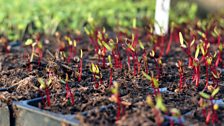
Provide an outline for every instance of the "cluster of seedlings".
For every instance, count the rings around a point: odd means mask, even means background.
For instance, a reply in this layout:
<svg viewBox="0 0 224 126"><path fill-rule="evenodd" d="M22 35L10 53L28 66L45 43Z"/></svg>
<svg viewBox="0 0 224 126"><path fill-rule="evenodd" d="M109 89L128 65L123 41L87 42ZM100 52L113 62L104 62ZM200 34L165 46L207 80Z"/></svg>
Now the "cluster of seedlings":
<svg viewBox="0 0 224 126"><path fill-rule="evenodd" d="M182 125L189 125L191 118L198 118L192 114L194 110L197 114L201 112L203 119L195 123L208 124L222 124L222 119L223 115L218 115L219 111L223 111L222 106L214 101L223 99L222 91L224 88L223 72L224 68L224 54L223 50L224 44L224 39L223 34L224 28L221 21L217 19L212 19L206 22L198 20L190 24L172 25L168 34L160 36L154 35L152 25L142 28L137 28L134 20L132 28L109 32L105 28L87 27L84 28L85 33L73 35L56 33L53 39L50 43L44 42L44 38L38 35L33 39L28 39L25 43L21 55L29 55L20 60L27 60L24 70L30 74L34 71L38 70L43 72L34 75L37 77L33 83L35 87L37 97L42 97L42 101L39 105L40 108L52 111L60 112L63 107L68 107L66 114L73 113L81 113L81 116L76 117L83 121L80 123L92 124L120 124L125 123L125 119L144 108L147 112L153 115L144 117L151 121L148 125L173 125L177 124ZM194 101L194 107L188 109L193 111L183 112L186 106L179 106L178 98L184 96L190 101ZM91 115L94 111L97 115L92 123L90 120L95 117ZM96 121L98 116L102 117L104 121ZM97 111L102 105L106 110ZM175 101L172 105L170 100ZM54 97L61 95L65 97ZM140 121L143 117L139 115ZM63 102L57 103L62 99ZM88 113L83 114L84 110ZM58 104L59 107L54 110ZM9 51L5 56L10 54ZM174 103L177 99L177 104Z"/></svg>

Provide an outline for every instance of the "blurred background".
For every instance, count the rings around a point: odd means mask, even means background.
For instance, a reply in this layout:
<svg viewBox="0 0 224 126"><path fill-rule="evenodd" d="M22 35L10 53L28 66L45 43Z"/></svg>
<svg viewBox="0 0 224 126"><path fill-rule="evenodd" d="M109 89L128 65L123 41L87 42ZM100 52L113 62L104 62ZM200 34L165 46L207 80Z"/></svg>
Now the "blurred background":
<svg viewBox="0 0 224 126"><path fill-rule="evenodd" d="M154 20L155 5L156 0L0 0L0 34L8 37L9 39L14 40L19 38L25 33L31 34L37 32L48 34L52 34L56 31L79 30L83 28L83 26L90 24L97 26L104 26L111 29L116 26L128 27L132 27L132 20L137 18L137 26L142 26L148 24ZM224 0L171 0L170 22L181 23L193 20L198 17L204 18L210 13L215 13L219 10L223 8L224 4Z"/></svg>

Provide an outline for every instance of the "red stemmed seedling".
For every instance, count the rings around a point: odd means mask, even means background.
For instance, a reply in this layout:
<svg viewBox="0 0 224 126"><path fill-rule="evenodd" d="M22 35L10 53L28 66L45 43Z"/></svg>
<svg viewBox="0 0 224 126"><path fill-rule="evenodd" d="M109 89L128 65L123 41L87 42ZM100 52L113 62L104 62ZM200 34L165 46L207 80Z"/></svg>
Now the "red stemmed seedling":
<svg viewBox="0 0 224 126"><path fill-rule="evenodd" d="M159 79L161 74L162 74L162 62L161 57L156 58L154 50L153 49L150 53L150 57L153 59L156 64L156 68L157 74L156 78Z"/></svg>
<svg viewBox="0 0 224 126"><path fill-rule="evenodd" d="M109 54L108 59L110 68L110 72L109 83L109 87L113 86L112 85L113 75L113 66L111 56Z"/></svg>
<svg viewBox="0 0 224 126"><path fill-rule="evenodd" d="M70 60L75 56L76 52L75 53L76 49L75 51L76 46L76 42L77 44L76 40L72 41L71 38L70 38L67 36L65 36L65 39L68 43L68 48L69 50L68 55L67 62L70 63Z"/></svg>
<svg viewBox="0 0 224 126"><path fill-rule="evenodd" d="M52 81L51 78L46 84L45 82L42 78L38 78L38 82L40 83L40 87L38 87L42 90L45 90L45 93L48 107L49 106L51 106L50 96L50 92L49 87ZM42 99L44 102L43 98L42 96Z"/></svg>
<svg viewBox="0 0 224 126"><path fill-rule="evenodd" d="M217 112L218 108L218 104L214 104L213 102L214 98L218 93L220 89L219 87L215 89L214 89L211 94L211 95L208 94L204 92L200 92L199 94L202 98L200 99L199 104L202 109L202 113L205 118L206 125L207 123L208 125L210 121L211 121L213 125L217 122L218 122L218 118L216 110ZM210 103L206 103L204 100L210 101ZM205 111L207 110L208 112Z"/></svg>
<svg viewBox="0 0 224 126"><path fill-rule="evenodd" d="M178 66L179 78L180 76L179 83L179 91L182 91L183 87L184 83L185 85L184 72L183 65L182 61L178 60L178 62L176 64L177 68Z"/></svg>
<svg viewBox="0 0 224 126"><path fill-rule="evenodd" d="M155 95L160 93L159 88L159 86L158 79L153 77L152 75L152 77L143 71L142 72L143 76L147 78L145 79L149 79L147 80L151 81L154 92Z"/></svg>
<svg viewBox="0 0 224 126"><path fill-rule="evenodd" d="M205 61L206 71L206 82L205 89L209 88L208 87L209 75L209 67L211 70L212 58L211 56L207 56Z"/></svg>
<svg viewBox="0 0 224 126"><path fill-rule="evenodd" d="M188 58L188 67L191 68L193 67L193 59L194 59L191 54L191 48L194 44L195 43L195 39L194 38L190 44L188 42L186 45L186 42L183 38L183 36L181 32L179 32L179 37L180 45L184 52L187 54Z"/></svg>
<svg viewBox="0 0 224 126"><path fill-rule="evenodd" d="M120 97L119 89L119 85L120 86L118 82L114 81L113 84L113 88L112 86L111 91L113 95L111 96L109 100L116 103L117 105L116 120L116 121L120 120L120 119L122 115L120 114L124 114L124 110L125 112L124 107L125 107Z"/></svg>
<svg viewBox="0 0 224 126"><path fill-rule="evenodd" d="M113 45L115 45L113 51L112 49L112 54L114 61L115 64L114 65L115 68L122 68L122 64L120 58L121 57L119 51L118 52L118 47L119 41L117 37L116 39L116 43ZM110 42L113 43L115 42L111 39Z"/></svg>
<svg viewBox="0 0 224 126"><path fill-rule="evenodd" d="M175 108L171 108L173 109L170 109L170 113L172 114L172 117L177 118L178 118L178 121L181 126L183 126L183 123L181 118L181 114L179 110ZM172 119L170 121L170 126L174 126L174 123Z"/></svg>
<svg viewBox="0 0 224 126"><path fill-rule="evenodd" d="M162 112L167 112L167 109L163 102L163 100L161 94L157 94L156 97L156 104L154 104L152 97L149 95L147 96L146 101L148 105L152 108L152 112L154 115L155 121L158 126L161 126L165 119L164 118L162 114Z"/></svg>
<svg viewBox="0 0 224 126"><path fill-rule="evenodd" d="M144 62L145 72L146 73L148 73L149 72L148 67L148 63L147 54L143 44L140 40L139 42L139 45L142 50L143 50L143 54L142 58Z"/></svg>
<svg viewBox="0 0 224 126"><path fill-rule="evenodd" d="M32 39L28 39L27 41L26 39L25 45L27 46L31 46L32 50L30 58L28 61L29 67L29 71L33 70L32 69L31 62L33 62L34 56L37 56L35 52L35 50L36 42L32 42L34 41Z"/></svg>
<svg viewBox="0 0 224 126"><path fill-rule="evenodd" d="M96 64L92 63L91 62L90 71L91 72L93 73L93 79L95 83L95 88L98 89L99 85L99 84L96 79L99 78L103 78L100 76L102 76L99 70L99 68ZM99 76L98 77L98 75L99 75Z"/></svg>
<svg viewBox="0 0 224 126"><path fill-rule="evenodd" d="M73 92L72 94L70 87L68 83L68 74L66 73L65 85L66 87L65 86L66 90L66 99L70 98L70 101L73 106L75 104Z"/></svg>
<svg viewBox="0 0 224 126"><path fill-rule="evenodd" d="M83 52L81 48L80 53L80 58L79 71L78 81L80 82L82 78L82 70L83 64L82 66L83 61L82 56L83 58Z"/></svg>

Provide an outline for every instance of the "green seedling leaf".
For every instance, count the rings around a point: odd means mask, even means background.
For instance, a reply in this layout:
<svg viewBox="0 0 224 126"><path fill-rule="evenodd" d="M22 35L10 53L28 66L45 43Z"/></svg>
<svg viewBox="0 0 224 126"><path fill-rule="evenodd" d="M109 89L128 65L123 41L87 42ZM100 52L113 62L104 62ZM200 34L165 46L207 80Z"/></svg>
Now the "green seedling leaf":
<svg viewBox="0 0 224 126"><path fill-rule="evenodd" d="M193 39L190 45L191 46L193 46L195 42L195 39Z"/></svg>
<svg viewBox="0 0 224 126"><path fill-rule="evenodd" d="M98 38L98 42L97 40L99 46L102 47L102 43Z"/></svg>
<svg viewBox="0 0 224 126"><path fill-rule="evenodd" d="M38 78L38 82L40 83L40 89L45 89L46 87L46 85L43 79L42 78Z"/></svg>
<svg viewBox="0 0 224 126"><path fill-rule="evenodd" d="M60 80L61 83L65 84L67 83L63 80Z"/></svg>
<svg viewBox="0 0 224 126"><path fill-rule="evenodd" d="M223 46L222 43L220 43L218 49L219 47L219 51L222 51L223 50Z"/></svg>
<svg viewBox="0 0 224 126"><path fill-rule="evenodd" d="M132 32L132 42L134 42L135 36Z"/></svg>
<svg viewBox="0 0 224 126"><path fill-rule="evenodd" d="M158 80L156 78L152 78L153 83L156 89L157 87L158 89L159 85Z"/></svg>
<svg viewBox="0 0 224 126"><path fill-rule="evenodd" d="M135 50L131 44L127 44L127 45L132 51L136 51Z"/></svg>
<svg viewBox="0 0 224 126"><path fill-rule="evenodd" d="M203 46L204 45L200 45L200 49L202 53L203 57L206 53L204 49Z"/></svg>
<svg viewBox="0 0 224 126"><path fill-rule="evenodd" d="M204 98L207 99L211 98L209 97L211 96L206 93L202 92L200 92L199 95Z"/></svg>
<svg viewBox="0 0 224 126"><path fill-rule="evenodd" d="M154 108L155 105L154 104L151 96L149 94L146 98L146 101L149 106L153 108Z"/></svg>
<svg viewBox="0 0 224 126"><path fill-rule="evenodd" d="M173 116L177 117L181 115L180 111L177 109L175 108L173 108L169 111L171 112Z"/></svg>
<svg viewBox="0 0 224 126"><path fill-rule="evenodd" d="M75 39L73 42L73 46L76 47L77 45L77 41Z"/></svg>
<svg viewBox="0 0 224 126"><path fill-rule="evenodd" d="M98 66L92 63L90 69L91 72L94 73L98 74L99 73L99 69Z"/></svg>
<svg viewBox="0 0 224 126"><path fill-rule="evenodd" d="M206 61L208 65L211 65L212 61L212 57L208 57L207 59L206 57Z"/></svg>
<svg viewBox="0 0 224 126"><path fill-rule="evenodd" d="M184 43L184 41L183 36L181 32L179 32L179 38L181 46L181 47L186 48L187 47Z"/></svg>
<svg viewBox="0 0 224 126"><path fill-rule="evenodd" d="M113 50L111 48L106 42L102 41L103 46L109 51Z"/></svg>
<svg viewBox="0 0 224 126"><path fill-rule="evenodd" d="M86 28L88 27L84 27L84 31L85 31L87 35L90 35L90 31Z"/></svg>
<svg viewBox="0 0 224 126"><path fill-rule="evenodd" d="M195 59L197 59L199 54L200 48L201 47L197 46L195 54Z"/></svg>
<svg viewBox="0 0 224 126"><path fill-rule="evenodd" d="M205 33L201 32L202 31L198 31L198 33L202 38L206 38L206 37Z"/></svg>
<svg viewBox="0 0 224 126"><path fill-rule="evenodd" d="M219 87L217 88L212 92L211 96L213 97L219 92L220 88Z"/></svg>
<svg viewBox="0 0 224 126"><path fill-rule="evenodd" d="M112 93L117 95L119 92L119 83L115 81L113 83L113 88L111 88L111 91Z"/></svg>
<svg viewBox="0 0 224 126"><path fill-rule="evenodd" d="M112 69L112 62L110 54L108 57L109 64Z"/></svg>
<svg viewBox="0 0 224 126"><path fill-rule="evenodd" d="M140 48L144 50L144 46L142 42L140 40L139 43Z"/></svg>
<svg viewBox="0 0 224 126"><path fill-rule="evenodd" d="M48 82L47 81L47 86L51 86L49 85L53 82L52 81L50 78Z"/></svg>
<svg viewBox="0 0 224 126"><path fill-rule="evenodd" d="M25 45L28 46L33 44L33 40L32 39L28 39L27 41L26 39Z"/></svg>
<svg viewBox="0 0 224 126"><path fill-rule="evenodd" d="M161 95L157 95L156 98L156 107L162 111L165 112L167 111L167 109L163 102L162 96Z"/></svg>
<svg viewBox="0 0 224 126"><path fill-rule="evenodd" d="M150 77L147 73L146 74L143 70L142 73L148 80L152 80L151 75Z"/></svg>

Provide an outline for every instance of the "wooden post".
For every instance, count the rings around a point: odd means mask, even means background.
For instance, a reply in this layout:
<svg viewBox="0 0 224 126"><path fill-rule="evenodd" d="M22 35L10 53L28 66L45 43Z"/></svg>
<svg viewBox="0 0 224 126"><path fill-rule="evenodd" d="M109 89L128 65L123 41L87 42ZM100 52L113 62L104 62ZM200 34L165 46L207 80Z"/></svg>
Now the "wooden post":
<svg viewBox="0 0 224 126"><path fill-rule="evenodd" d="M154 33L158 35L162 35L166 34L168 30L169 18L169 12L170 4L170 0L156 0L156 4L155 17L155 23L154 25L155 29Z"/></svg>

